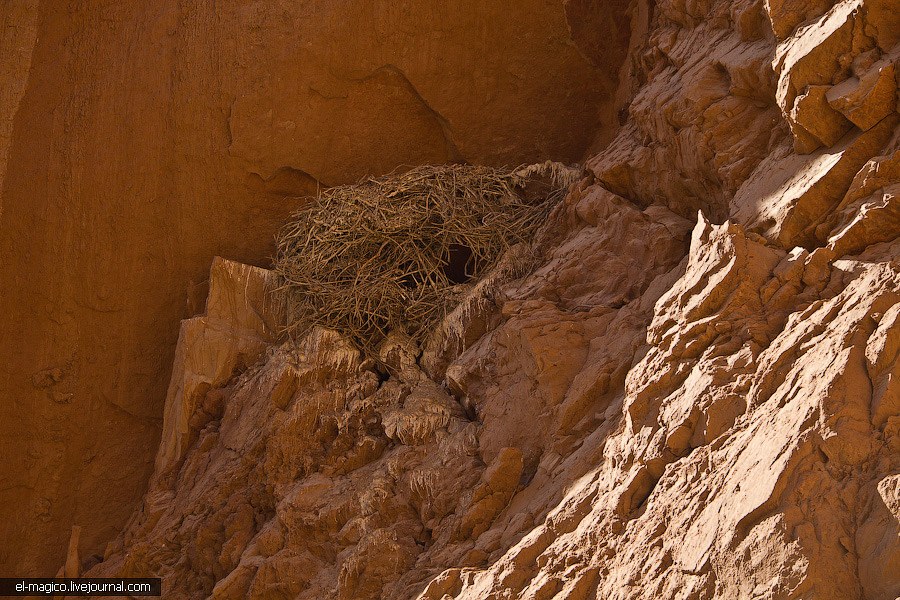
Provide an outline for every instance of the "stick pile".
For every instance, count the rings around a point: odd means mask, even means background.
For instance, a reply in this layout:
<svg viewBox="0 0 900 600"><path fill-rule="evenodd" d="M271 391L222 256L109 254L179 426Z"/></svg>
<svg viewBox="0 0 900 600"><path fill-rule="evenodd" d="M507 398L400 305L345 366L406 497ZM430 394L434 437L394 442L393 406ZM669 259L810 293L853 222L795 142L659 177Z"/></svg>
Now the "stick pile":
<svg viewBox="0 0 900 600"><path fill-rule="evenodd" d="M513 170L461 165L422 166L400 175L366 179L357 184L327 189L314 203L294 215L278 235L275 265L288 305L288 331L298 333L312 325L321 325L349 335L369 356L390 330L399 329L420 342L424 334L451 310L469 283L477 281L511 244L530 240L571 180L559 176L559 166L548 162L546 167Z"/></svg>

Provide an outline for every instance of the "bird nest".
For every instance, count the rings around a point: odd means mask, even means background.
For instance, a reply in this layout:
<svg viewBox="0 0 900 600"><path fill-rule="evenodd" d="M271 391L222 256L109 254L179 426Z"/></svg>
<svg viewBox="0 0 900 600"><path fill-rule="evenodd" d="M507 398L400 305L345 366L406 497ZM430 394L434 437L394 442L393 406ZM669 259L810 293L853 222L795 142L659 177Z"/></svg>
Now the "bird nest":
<svg viewBox="0 0 900 600"><path fill-rule="evenodd" d="M514 170L462 165L422 166L399 175L365 179L357 184L331 188L320 194L316 202L296 213L278 235L275 270L280 277L288 309L287 330L296 334L315 324L348 334L369 356L390 331L399 330L418 341L453 308L469 286L485 274L511 244L530 241L556 202L580 172L552 162Z"/></svg>

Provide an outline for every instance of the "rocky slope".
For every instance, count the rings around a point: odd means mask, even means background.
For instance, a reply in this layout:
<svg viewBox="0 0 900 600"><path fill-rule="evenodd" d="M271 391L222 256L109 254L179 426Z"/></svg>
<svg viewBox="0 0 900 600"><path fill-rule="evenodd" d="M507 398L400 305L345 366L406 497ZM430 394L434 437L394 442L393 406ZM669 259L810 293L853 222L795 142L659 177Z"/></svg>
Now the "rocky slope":
<svg viewBox="0 0 900 600"><path fill-rule="evenodd" d="M163 439L145 502L100 561L86 559L91 574L161 575L171 598L640 599L893 599L900 595L900 246L900 139L897 109L898 14L887 0L845 0L841 2L670 0L632 6L635 33L619 91L623 124L614 140L598 154L535 242L542 264L524 272L514 252L474 290L421 348L398 336L381 351L393 374L380 373L336 333L319 329L292 343L274 341L280 308L267 300L270 273L219 259L214 263L206 314L184 321L167 401ZM602 3L570 2L570 14L592 15Z"/></svg>
<svg viewBox="0 0 900 600"><path fill-rule="evenodd" d="M202 310L211 259L218 254L256 265L268 262L275 230L300 201L292 197L410 164L455 160L513 164L552 157L576 161L615 120L612 102L630 31L625 7L612 4L581 37L593 39L590 56L576 48L568 24L579 12L554 0L423 2L410 1L250 0L236 2L3 0L0 7L0 409L0 575L54 572L72 523L83 525L82 552L99 553L138 506L152 470L180 320Z"/></svg>

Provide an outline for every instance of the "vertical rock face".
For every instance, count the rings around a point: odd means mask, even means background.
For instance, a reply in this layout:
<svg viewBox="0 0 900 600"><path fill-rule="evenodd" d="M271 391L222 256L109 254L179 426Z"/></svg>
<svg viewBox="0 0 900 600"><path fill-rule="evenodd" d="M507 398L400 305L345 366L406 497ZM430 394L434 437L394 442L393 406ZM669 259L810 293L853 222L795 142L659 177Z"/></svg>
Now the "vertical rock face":
<svg viewBox="0 0 900 600"><path fill-rule="evenodd" d="M514 248L420 347L401 336L390 337L381 350L381 371L336 332L317 329L291 343L266 343L278 309L255 301L270 279L264 270L216 261L205 316L184 321L154 474L140 509L100 557L86 558L82 566L91 576L159 575L171 598L638 599L648 598L895 599L900 593L900 252L898 207L897 16L888 1L665 1L630 5L632 40L618 91L621 127L556 209L530 249ZM572 1L562 7L584 55L595 62L609 40L591 29L608 21L600 2ZM48 394L65 391L63 369L35 378Z"/></svg>
<svg viewBox="0 0 900 600"><path fill-rule="evenodd" d="M83 556L97 554L136 506L153 465L179 320L200 311L211 259L217 253L252 264L267 261L274 230L298 204L292 197L405 165L463 159L474 163L514 164L541 158L576 161L611 114L617 71L627 48L613 43L601 60L584 56L571 40L564 7L556 1L423 3L417 2L252 1L231 3L70 3L10 0L0 3L3 86L0 90L0 372L0 523L0 573L54 572L72 523L83 525ZM606 16L617 40L629 30L627 13L620 6Z"/></svg>
<svg viewBox="0 0 900 600"><path fill-rule="evenodd" d="M3 82L3 87L0 91L0 194L3 188L2 184L12 135L14 117L26 87L33 49L37 33L38 0L32 0L23 2L7 2L0 13L0 26L3 32L0 36L0 51L4 57L0 67L0 76ZM2 194L0 196L0 214L2 214Z"/></svg>
<svg viewBox="0 0 900 600"><path fill-rule="evenodd" d="M716 1L634 4L631 49L619 90L622 126L534 241L539 265L525 272L516 267L517 248L460 303L422 348L396 338L383 349L391 376L379 375L333 332L315 331L297 344L274 345L260 362L195 403L220 408L197 410L182 438L190 441L177 460L157 470L144 504L92 574L161 574L174 598L491 598L894 599L900 592L900 406L897 393L900 226L897 210L896 13L877 1L827 3ZM571 31L591 57L607 42L590 28L605 21L596 2L567 2Z"/></svg>

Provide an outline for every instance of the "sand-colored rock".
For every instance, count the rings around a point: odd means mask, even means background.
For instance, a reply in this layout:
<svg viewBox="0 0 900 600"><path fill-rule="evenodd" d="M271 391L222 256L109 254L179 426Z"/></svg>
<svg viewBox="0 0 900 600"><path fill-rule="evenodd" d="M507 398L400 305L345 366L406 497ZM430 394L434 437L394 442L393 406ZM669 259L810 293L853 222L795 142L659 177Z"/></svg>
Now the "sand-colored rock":
<svg viewBox="0 0 900 600"><path fill-rule="evenodd" d="M802 0L765 0L766 12L770 20L772 29L779 41L783 40L789 37L799 25L815 17L819 17L830 9L834 3L827 0L806 1Z"/></svg>
<svg viewBox="0 0 900 600"><path fill-rule="evenodd" d="M830 88L826 93L828 104L834 109L841 112L847 119L865 132L897 109L897 79L895 73L895 61L885 58L872 65L863 73L858 76L853 76Z"/></svg>
<svg viewBox="0 0 900 600"><path fill-rule="evenodd" d="M793 132L795 152L803 154L811 152L823 145L830 148L850 128L851 122L866 131L896 110L895 97L896 84L893 66L896 50L877 31L884 31L897 24L894 18L888 18L880 1L855 0L836 3L830 10L813 22L798 29L796 33L778 44L774 60L774 68L779 77L776 98ZM767 2L773 22L777 24L779 7ZM891 56L877 60L883 53Z"/></svg>
<svg viewBox="0 0 900 600"><path fill-rule="evenodd" d="M298 340L265 343L269 308L242 301L245 281L266 282L266 272L220 261L205 316L187 320L260 351L258 361L228 378L234 341L183 346L174 366L176 383L199 373L209 384L195 400L180 400L175 438L167 435L157 467L140 508L107 547L102 562L84 561L88 576L158 575L171 598L491 599L892 600L900 596L900 252L896 198L900 139L896 109L884 112L884 59L894 53L889 3L865 0L831 3L669 0L631 8L647 34L633 44L618 94L627 106L614 139L595 155L529 247L513 247L493 272L473 287L421 347L396 332L378 349L381 366L363 357L340 333L316 328ZM585 23L595 2L567 2L566 15L587 56L601 44ZM36 374L32 383L50 392L66 383L67 372L51 369Z"/></svg>
<svg viewBox="0 0 900 600"><path fill-rule="evenodd" d="M900 150L895 150L892 154L873 158L857 173L846 195L833 213L816 231L822 236L828 235L829 247L839 256L860 252L870 245L893 240L900 234L900 215L897 198L900 175Z"/></svg>
<svg viewBox="0 0 900 600"><path fill-rule="evenodd" d="M786 144L765 159L731 200L731 209L736 221L776 241L786 250L797 246L812 247L821 241L819 226L841 202L856 175L869 159L882 153L893 135L900 118L896 113L885 118L878 126L864 132L851 132L836 146L805 155L793 153Z"/></svg>
<svg viewBox="0 0 900 600"><path fill-rule="evenodd" d="M405 165L458 160L501 165L548 159L577 161L598 135L609 137L614 119L613 97L630 30L623 6L606 11L598 23L613 30L612 42L587 57L570 35L567 11L561 2L335 2L327 0L241 2L216 5L170 1L112 3L11 0L0 3L0 291L0 452L8 466L0 470L0 574L56 572L72 522L83 526L83 554L95 556L124 523L143 495L161 433L163 408L181 320L199 313L211 261L216 254L257 266L269 261L274 231L300 203L295 197ZM591 30L593 38L607 40L604 31Z"/></svg>
<svg viewBox="0 0 900 600"><path fill-rule="evenodd" d="M210 391L221 387L260 358L269 343L274 342L284 321L283 311L273 293L278 284L271 272L216 257L210 270L209 291L204 315L182 321L175 357L175 363L163 413L162 437L156 458L155 469L158 475L166 474L182 457L190 442L191 430L198 426L192 422L198 412L210 420L221 407L206 410ZM283 384L277 391L284 395Z"/></svg>
<svg viewBox="0 0 900 600"><path fill-rule="evenodd" d="M0 63L0 74L3 84L0 94L0 214L2 214L2 198L3 182L15 115L26 88L31 61L31 57L37 34L38 0L30 0L6 4L0 14L0 55L5 57Z"/></svg>
<svg viewBox="0 0 900 600"><path fill-rule="evenodd" d="M581 435L609 419L598 411L593 395L613 392L594 381L597 375L614 390L641 338L640 315L647 319L652 306L636 299L654 277L671 269L684 244L688 223L664 208L642 212L612 195L588 184L566 204L568 244L551 251L546 268L515 287L501 286L497 293L506 300L492 308L498 315L515 310L515 317L454 359L448 372L484 364L484 372L463 384L469 399L452 397L416 365L421 352L406 339L388 338L380 357L395 374L383 382L338 335L316 329L305 339L272 348L265 359L193 403L181 403L188 425L182 463L160 462L143 507L90 574L162 574L173 598L212 594L216 598L265 597L280 588L297 597L331 596L343 598L414 597L439 571L457 564L477 566L511 545L563 494L565 478L548 482L548 476ZM642 252L626 253L621 245L629 239L580 219L579 214L605 215L636 236L649 236ZM528 345L515 354L495 356L497 345L518 328ZM571 363L573 341L594 364L580 380L572 382L582 363ZM555 290L569 290L558 309L548 300L527 303L514 298L547 294ZM586 324L578 329L550 325L564 310ZM233 317L217 322L224 338L231 339L243 318ZM571 249L585 243L596 250L595 261L585 264ZM543 405L549 426L536 429L526 416ZM588 343L587 332L618 338L616 345ZM591 268L607 285L577 286ZM641 264L646 275L627 287L619 286ZM540 390L529 402L522 397L529 380ZM503 388L482 394L485 377ZM521 487L535 483L532 489L523 511ZM567 469L584 471L590 462L581 459ZM202 517L190 517L198 506L211 507ZM244 286L229 284L222 289L240 291ZM207 409L214 398L220 412ZM176 364L176 382L185 369Z"/></svg>
<svg viewBox="0 0 900 600"><path fill-rule="evenodd" d="M795 130L801 130L814 138L816 148L820 145L830 147L834 145L852 128L853 124L839 112L833 109L831 104L827 101L826 94L832 90L830 86L812 85L806 88L805 92L796 98L790 113L791 123L795 124ZM811 145L809 150L815 149Z"/></svg>
<svg viewBox="0 0 900 600"><path fill-rule="evenodd" d="M811 598L890 598L900 590L900 577L889 571L897 559L897 526L876 489L890 488L898 465L889 440L896 434L869 420L867 361L896 363L896 352L872 332L870 316L897 304L900 281L895 266L885 262L838 261L824 278L814 255L787 255L747 239L739 227L714 227L701 221L695 229L689 264L671 292L659 301L649 335L650 352L630 370L622 407L628 412L622 427L606 438L600 465L570 489L565 499L535 529L488 569L464 570L451 593L437 578L419 597L426 599L504 597L704 598L789 597L799 593ZM862 528L850 513L861 510Z"/></svg>
<svg viewBox="0 0 900 600"><path fill-rule="evenodd" d="M639 205L662 204L692 221L701 207L717 220L726 218L728 200L783 136L784 124L774 99L776 80L772 67L774 45L761 4L744 1L735 3L677 2L658 3L646 41L632 57L631 89L621 90L628 103L621 116L628 117L620 134L605 149L586 162L606 189ZM734 21L735 28L719 26Z"/></svg>

